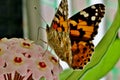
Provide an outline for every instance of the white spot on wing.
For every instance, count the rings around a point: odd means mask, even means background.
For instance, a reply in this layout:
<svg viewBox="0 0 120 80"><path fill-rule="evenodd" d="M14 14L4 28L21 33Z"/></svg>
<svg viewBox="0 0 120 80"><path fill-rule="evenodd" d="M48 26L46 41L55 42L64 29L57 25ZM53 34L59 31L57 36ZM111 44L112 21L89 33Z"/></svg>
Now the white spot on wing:
<svg viewBox="0 0 120 80"><path fill-rule="evenodd" d="M62 14L63 11L61 7L59 7L59 10Z"/></svg>
<svg viewBox="0 0 120 80"><path fill-rule="evenodd" d="M94 5L90 7L93 9L97 9L96 8Z"/></svg>
<svg viewBox="0 0 120 80"><path fill-rule="evenodd" d="M98 16L98 13L95 13L96 16Z"/></svg>
<svg viewBox="0 0 120 80"><path fill-rule="evenodd" d="M59 22L59 19L56 17L54 17L54 20L58 22Z"/></svg>
<svg viewBox="0 0 120 80"><path fill-rule="evenodd" d="M94 25L98 26L99 24L99 22L95 22L97 23Z"/></svg>
<svg viewBox="0 0 120 80"><path fill-rule="evenodd" d="M83 15L85 16L83 17L88 17L90 15L87 13Z"/></svg>
<svg viewBox="0 0 120 80"><path fill-rule="evenodd" d="M81 11L80 14L80 15L84 15L86 12L85 11Z"/></svg>
<svg viewBox="0 0 120 80"><path fill-rule="evenodd" d="M65 16L67 14L65 10L64 13Z"/></svg>
<svg viewBox="0 0 120 80"><path fill-rule="evenodd" d="M97 16L92 16L91 19L93 21L95 21L96 17Z"/></svg>
<svg viewBox="0 0 120 80"><path fill-rule="evenodd" d="M98 12L98 9L94 10L97 12Z"/></svg>
<svg viewBox="0 0 120 80"><path fill-rule="evenodd" d="M81 15L85 16L83 17L88 17L90 15L84 11L81 11L80 14Z"/></svg>
<svg viewBox="0 0 120 80"><path fill-rule="evenodd" d="M101 12L106 12L103 10L101 10Z"/></svg>

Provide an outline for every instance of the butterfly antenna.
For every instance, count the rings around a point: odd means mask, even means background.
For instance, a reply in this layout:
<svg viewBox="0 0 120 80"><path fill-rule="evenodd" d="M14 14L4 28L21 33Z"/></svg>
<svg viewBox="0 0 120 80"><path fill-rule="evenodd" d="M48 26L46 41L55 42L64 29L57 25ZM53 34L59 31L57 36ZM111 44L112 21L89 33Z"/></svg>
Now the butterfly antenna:
<svg viewBox="0 0 120 80"><path fill-rule="evenodd" d="M42 17L43 23L44 21L47 25L47 23L44 18L40 15L40 12L36 6L34 6L34 9L38 12L35 12L39 14L38 15L41 19ZM38 27L37 36L37 40L39 40L39 31L40 29L44 29L44 30L46 29L40 26ZM42 39L42 41L43 41L43 40Z"/></svg>
<svg viewBox="0 0 120 80"><path fill-rule="evenodd" d="M47 24L46 20L40 15L40 12L37 7L34 7L35 10L37 10L39 16L42 18L43 22L45 22L45 24Z"/></svg>

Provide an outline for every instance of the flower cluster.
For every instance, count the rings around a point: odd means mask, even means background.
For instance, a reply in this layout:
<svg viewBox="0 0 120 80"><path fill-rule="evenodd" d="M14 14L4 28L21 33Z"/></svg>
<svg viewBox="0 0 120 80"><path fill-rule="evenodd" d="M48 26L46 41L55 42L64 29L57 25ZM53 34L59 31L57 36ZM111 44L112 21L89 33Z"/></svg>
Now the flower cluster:
<svg viewBox="0 0 120 80"><path fill-rule="evenodd" d="M42 78L45 78L47 80L58 80L58 76L59 74L62 70L61 66L59 64L58 60L48 51L44 51L41 47L41 46L34 44L34 42L27 39L16 38L6 39L8 38L4 38L0 40L0 80L2 79L3 80L38 80Z"/></svg>

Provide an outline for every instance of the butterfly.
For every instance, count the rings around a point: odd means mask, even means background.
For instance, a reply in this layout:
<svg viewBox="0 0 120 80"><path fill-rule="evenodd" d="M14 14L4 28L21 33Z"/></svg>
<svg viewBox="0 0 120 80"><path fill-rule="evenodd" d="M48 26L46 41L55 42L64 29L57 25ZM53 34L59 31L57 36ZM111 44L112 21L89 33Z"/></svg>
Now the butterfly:
<svg viewBox="0 0 120 80"><path fill-rule="evenodd" d="M72 17L68 18L68 4L67 0L62 0L55 15L50 27L47 24L47 30L46 28L48 43L52 49L54 49L55 52L60 59L68 63L69 66L74 69L83 69L84 66L89 62L91 57L94 50L94 45L92 41L97 33L98 33L98 26L101 20L104 16L105 10L105 6L102 4L95 4L82 10L79 12L73 15Z"/></svg>

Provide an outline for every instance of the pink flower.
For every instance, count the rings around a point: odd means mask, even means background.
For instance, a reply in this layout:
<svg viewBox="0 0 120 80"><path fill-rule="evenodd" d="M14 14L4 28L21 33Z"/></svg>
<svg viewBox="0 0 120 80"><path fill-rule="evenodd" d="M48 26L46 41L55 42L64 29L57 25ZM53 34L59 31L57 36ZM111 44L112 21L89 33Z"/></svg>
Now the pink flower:
<svg viewBox="0 0 120 80"><path fill-rule="evenodd" d="M19 78L20 75L23 79L24 80L29 80L29 78L33 78L35 80L39 80L39 79L44 77L47 80L51 79L52 80L58 80L59 78L58 79L59 74L62 70L61 66L59 65L59 61L57 60L55 56L54 56L48 51L44 51L40 45L37 45L33 43L34 42L27 39L22 39L14 38L10 39L5 38L1 39L0 44L0 64L1 62L0 67L0 77L3 77L4 74L4 78L7 77L8 74L12 76L12 80L16 75L14 74L17 74Z"/></svg>
<svg viewBox="0 0 120 80"><path fill-rule="evenodd" d="M28 68L32 73L33 77L35 80L38 80L42 77L46 77L44 78L49 77L51 79L52 79L51 68L53 67L51 63L49 63L45 60L43 59L45 58L40 58L42 59L35 59L33 63L30 64ZM47 75L49 76L46 76Z"/></svg>
<svg viewBox="0 0 120 80"><path fill-rule="evenodd" d="M9 73L15 71L16 71L22 75L25 75L27 72L27 66L26 59L22 54L14 53L10 53L10 56L8 55L5 56L5 61L7 66L4 68L6 68L6 72Z"/></svg>

